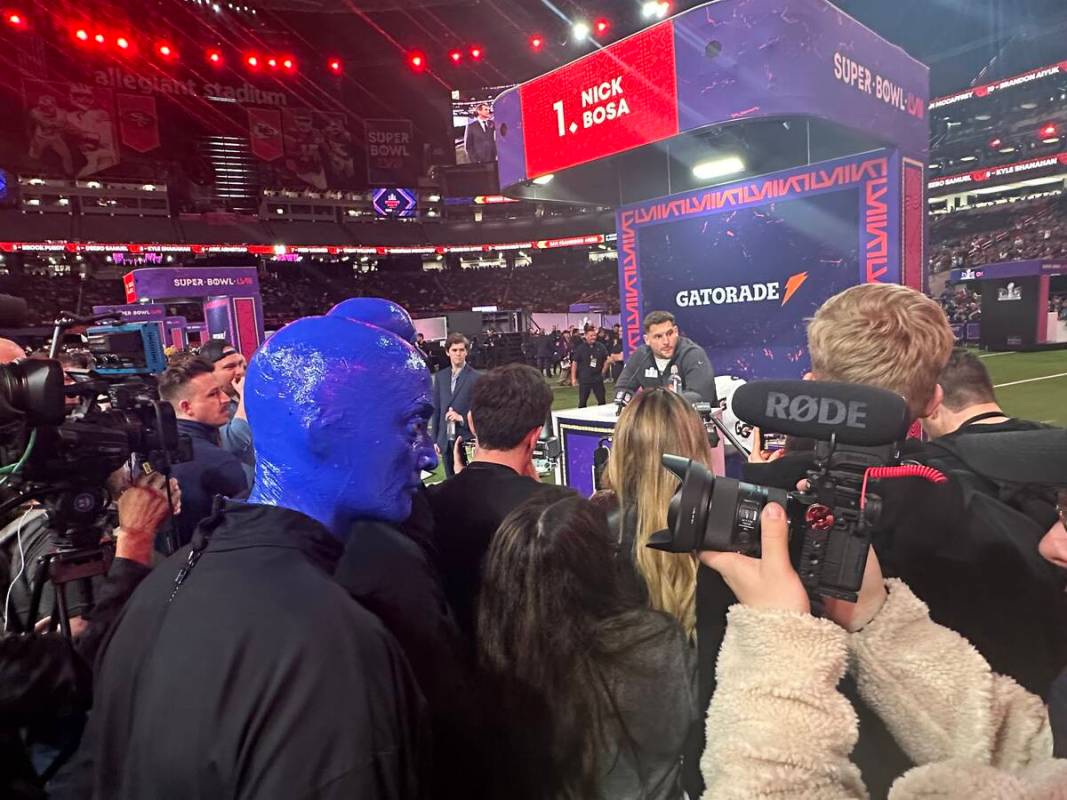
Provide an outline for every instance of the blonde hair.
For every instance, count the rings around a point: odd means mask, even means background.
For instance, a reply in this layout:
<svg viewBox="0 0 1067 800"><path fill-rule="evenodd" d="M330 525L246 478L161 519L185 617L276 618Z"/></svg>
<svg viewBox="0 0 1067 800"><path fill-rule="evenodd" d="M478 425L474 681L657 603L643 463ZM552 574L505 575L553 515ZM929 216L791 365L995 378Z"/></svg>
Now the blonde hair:
<svg viewBox="0 0 1067 800"><path fill-rule="evenodd" d="M661 465L661 455L667 453L693 459L711 467L711 450L703 423L688 402L675 393L658 389L642 392L628 405L619 418L605 475L606 483L616 494L623 510L634 508L637 520L632 557L635 568L647 587L650 606L674 616L691 638L695 630L695 594L698 562L694 555L669 553L648 548L647 543L651 534L667 527L667 511L669 502L681 482Z"/></svg>
<svg viewBox="0 0 1067 800"><path fill-rule="evenodd" d="M954 346L954 337L945 314L938 304L918 291L896 284L862 284L848 289L828 299L818 310L808 326L808 338L813 372L817 378L876 386L903 395L914 420L924 416L935 393L939 375L947 363Z"/></svg>

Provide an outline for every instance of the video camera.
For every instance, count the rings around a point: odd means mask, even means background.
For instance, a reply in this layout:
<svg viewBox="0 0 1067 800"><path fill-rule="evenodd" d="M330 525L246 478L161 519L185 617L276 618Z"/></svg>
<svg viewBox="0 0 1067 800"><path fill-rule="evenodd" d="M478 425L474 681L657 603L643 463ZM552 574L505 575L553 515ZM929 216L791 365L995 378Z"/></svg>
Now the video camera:
<svg viewBox="0 0 1067 800"><path fill-rule="evenodd" d="M192 459L191 440L179 435L174 411L170 404L159 401L145 355L126 348L122 353L95 352L93 356L117 367L120 372L91 371L67 386L62 365L56 360L26 360L0 366L0 464L0 487L6 492L0 503L0 516L7 520L13 510L30 500L41 500L49 513L49 526L57 540L58 548L43 559L35 589L34 610L46 579L58 585L105 572L111 559L100 539L109 531L107 482L110 475L133 459L145 474L155 471L168 475L170 465ZM146 341L136 325L117 326L116 334ZM57 321L57 333L79 321L72 317ZM96 343L115 340L98 335Z"/></svg>
<svg viewBox="0 0 1067 800"><path fill-rule="evenodd" d="M869 480L913 475L935 479L918 468L900 468L900 449L911 423L904 399L886 390L849 384L802 381L751 382L737 389L733 399L736 416L763 429L816 440L814 465L807 472L808 490L787 491L714 476L703 464L665 453L662 464L682 480L682 485L669 504L668 529L651 535L649 547L679 553L700 550L729 551L759 557L761 537L760 515L767 502L776 502L785 508L790 527L790 551L795 568L809 592L855 602L862 583L872 532L882 513L882 496L869 488Z"/></svg>

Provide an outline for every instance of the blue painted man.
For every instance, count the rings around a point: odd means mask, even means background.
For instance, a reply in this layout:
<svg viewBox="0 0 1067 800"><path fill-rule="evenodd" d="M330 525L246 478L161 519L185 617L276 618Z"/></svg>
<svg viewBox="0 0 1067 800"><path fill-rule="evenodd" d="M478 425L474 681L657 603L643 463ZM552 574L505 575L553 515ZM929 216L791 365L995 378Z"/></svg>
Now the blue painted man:
<svg viewBox="0 0 1067 800"><path fill-rule="evenodd" d="M256 443L256 479L248 503L226 502L199 528L192 544L156 569L127 607L100 663L90 740L96 763L94 796L112 798L408 798L422 796L425 718L421 697L402 654L381 623L330 578L353 524L366 518L396 523L407 518L421 470L435 468L435 455L425 427L431 411L429 374L415 348L391 331L338 315L302 319L282 329L264 344L250 363L244 389L248 418Z"/></svg>

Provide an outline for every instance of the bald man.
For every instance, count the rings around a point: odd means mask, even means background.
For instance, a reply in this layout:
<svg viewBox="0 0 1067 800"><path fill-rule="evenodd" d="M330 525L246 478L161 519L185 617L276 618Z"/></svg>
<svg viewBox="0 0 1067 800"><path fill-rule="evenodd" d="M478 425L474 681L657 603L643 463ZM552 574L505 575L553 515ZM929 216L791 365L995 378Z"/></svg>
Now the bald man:
<svg viewBox="0 0 1067 800"><path fill-rule="evenodd" d="M14 341L4 338L0 338L0 364L7 364L26 357L26 353L25 349Z"/></svg>

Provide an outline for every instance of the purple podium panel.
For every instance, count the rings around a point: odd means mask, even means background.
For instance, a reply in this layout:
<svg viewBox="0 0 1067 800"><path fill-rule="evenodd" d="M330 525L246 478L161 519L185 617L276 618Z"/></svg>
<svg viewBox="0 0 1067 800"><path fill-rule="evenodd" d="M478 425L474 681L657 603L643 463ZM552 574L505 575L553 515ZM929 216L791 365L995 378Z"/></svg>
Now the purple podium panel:
<svg viewBox="0 0 1067 800"><path fill-rule="evenodd" d="M264 325L258 275L256 268L150 268L134 270L123 277L127 299L131 303L141 300L153 300L163 302L194 299L202 299L207 331L206 338L225 339L231 343L249 360L264 337Z"/></svg>
<svg viewBox="0 0 1067 800"><path fill-rule="evenodd" d="M718 374L746 378L799 378L810 366L806 349L806 321L827 298L852 285L865 282L900 282L903 262L900 226L889 223L901 205L901 158L895 151L882 150L620 208L617 215L622 326L628 353L641 343L643 316L653 310L668 310L677 317L682 333L706 348Z"/></svg>

